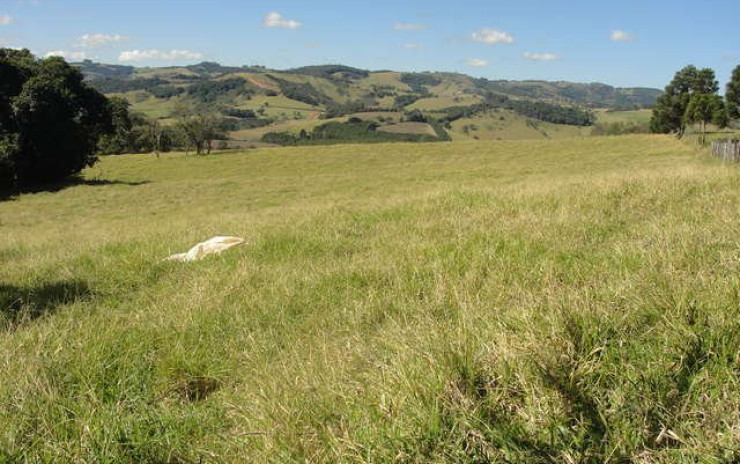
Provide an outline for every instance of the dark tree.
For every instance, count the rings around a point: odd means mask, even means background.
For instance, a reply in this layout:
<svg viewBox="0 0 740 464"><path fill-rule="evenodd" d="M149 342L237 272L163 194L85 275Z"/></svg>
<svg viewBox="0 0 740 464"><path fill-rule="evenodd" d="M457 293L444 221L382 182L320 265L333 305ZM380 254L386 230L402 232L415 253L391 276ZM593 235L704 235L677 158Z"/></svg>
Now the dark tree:
<svg viewBox="0 0 740 464"><path fill-rule="evenodd" d="M684 134L686 126L686 114L692 95L697 94L705 94L709 95L716 94L719 88L714 71L710 69L699 69L690 65L677 72L673 79L665 89L664 93L658 99L654 107L650 125L652 133L677 133L680 137Z"/></svg>
<svg viewBox="0 0 740 464"><path fill-rule="evenodd" d="M424 116L422 112L418 110L413 110L406 113L403 117L403 121L408 122L418 122L425 123L429 120Z"/></svg>
<svg viewBox="0 0 740 464"><path fill-rule="evenodd" d="M728 114L729 117L733 119L740 119L740 66L737 66L733 71L730 82L727 85L725 97Z"/></svg>
<svg viewBox="0 0 740 464"><path fill-rule="evenodd" d="M727 123L726 111L724 103L721 97L715 94L696 93L692 96L686 111L685 120L688 124L700 123L702 132L701 143L704 144L706 137L706 124L713 123L721 127L725 126Z"/></svg>
<svg viewBox="0 0 740 464"><path fill-rule="evenodd" d="M110 102L113 130L112 132L101 137L100 144L100 151L104 154L116 154L129 153L132 151L133 139L133 122L129 112L130 104L125 98L119 97L111 97L109 101Z"/></svg>
<svg viewBox="0 0 740 464"><path fill-rule="evenodd" d="M27 50L0 49L0 146L0 191L60 180L96 163L96 149L100 136L112 130L109 101L100 93L86 84L80 71L66 63L63 59L56 57L38 60Z"/></svg>

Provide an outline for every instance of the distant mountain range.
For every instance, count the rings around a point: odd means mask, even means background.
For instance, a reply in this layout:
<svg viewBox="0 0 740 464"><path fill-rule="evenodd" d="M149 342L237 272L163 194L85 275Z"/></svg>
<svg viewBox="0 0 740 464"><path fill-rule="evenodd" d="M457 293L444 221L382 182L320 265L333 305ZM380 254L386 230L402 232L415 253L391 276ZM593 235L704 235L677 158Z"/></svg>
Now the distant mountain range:
<svg viewBox="0 0 740 464"><path fill-rule="evenodd" d="M358 115L365 119L369 113L382 124L396 125L410 119L397 116L414 112L424 115L415 119L422 123L426 118L445 121L447 128L473 138L480 122L486 123L486 134L494 138L506 138L513 121L546 136L559 131L558 127L538 127L539 123L585 127L594 121L586 115L596 112L645 109L652 106L662 91L649 88L619 88L597 83L488 80L455 73L438 72L408 73L389 71L371 71L340 65L309 66L287 70L277 70L260 67L235 67L206 62L188 66L149 68L103 64L87 60L75 64L92 84L106 94L123 96L130 101L134 110L156 119L170 120L182 106L207 107L235 120L233 126L234 137L255 141L271 130L292 132L315 129L317 122ZM456 129L452 122L464 121Z"/></svg>

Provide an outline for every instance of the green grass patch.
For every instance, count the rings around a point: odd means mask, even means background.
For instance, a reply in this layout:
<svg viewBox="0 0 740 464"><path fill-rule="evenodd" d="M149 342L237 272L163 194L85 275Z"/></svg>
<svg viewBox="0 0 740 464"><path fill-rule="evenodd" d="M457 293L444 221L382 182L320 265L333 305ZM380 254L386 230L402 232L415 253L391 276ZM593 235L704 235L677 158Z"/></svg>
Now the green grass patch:
<svg viewBox="0 0 740 464"><path fill-rule="evenodd" d="M83 175L87 181L53 192L28 194L0 203L0 379L0 462L509 462L516 463L585 462L736 462L740 416L738 294L740 172L669 136L630 136L557 141L358 145L285 148L199 157L176 154L107 157ZM249 242L218 257L190 264L162 262L162 258L216 234L242 235Z"/></svg>

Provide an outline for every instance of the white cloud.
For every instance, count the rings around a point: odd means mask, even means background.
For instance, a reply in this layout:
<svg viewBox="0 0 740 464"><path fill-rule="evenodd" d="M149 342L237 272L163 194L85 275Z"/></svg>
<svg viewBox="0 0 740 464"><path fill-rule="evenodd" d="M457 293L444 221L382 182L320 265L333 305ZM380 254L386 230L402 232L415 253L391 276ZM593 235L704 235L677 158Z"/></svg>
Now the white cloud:
<svg viewBox="0 0 740 464"><path fill-rule="evenodd" d="M489 61L483 59L475 58L470 58L465 60L465 64L472 67L484 67L489 65Z"/></svg>
<svg viewBox="0 0 740 464"><path fill-rule="evenodd" d="M263 25L266 27L275 28L292 29L296 29L301 28L302 24L294 20L288 20L283 17L280 13L272 11L268 14L263 21Z"/></svg>
<svg viewBox="0 0 740 464"><path fill-rule="evenodd" d="M54 56L61 57L67 60L84 60L86 57L86 53L83 51L71 51L57 50L55 51L50 51L45 54L45 57L48 58Z"/></svg>
<svg viewBox="0 0 740 464"><path fill-rule="evenodd" d="M509 34L503 31L498 30L494 29L482 29L477 31L472 34L472 39L475 41L488 44L497 44L501 43L510 44L514 42L514 38Z"/></svg>
<svg viewBox="0 0 740 464"><path fill-rule="evenodd" d="M97 34L86 34L79 37L77 45L86 48L93 48L105 46L116 43L127 41L131 38L127 36L119 35L118 34L112 35L96 33Z"/></svg>
<svg viewBox="0 0 740 464"><path fill-rule="evenodd" d="M612 42L629 42L634 41L634 37L630 34L622 30L615 30L611 32L610 38Z"/></svg>
<svg viewBox="0 0 740 464"><path fill-rule="evenodd" d="M550 61L557 60L558 56L554 54L550 53L536 53L527 51L522 55L527 59L537 61Z"/></svg>
<svg viewBox="0 0 740 464"><path fill-rule="evenodd" d="M130 61L165 60L163 61L184 60L197 60L203 58L203 53L185 50L180 50L162 51L153 49L151 50L141 50L125 51L120 54L118 60L123 62Z"/></svg>
<svg viewBox="0 0 740 464"><path fill-rule="evenodd" d="M409 50L419 50L423 48L424 47L420 44L414 43L406 43L403 47Z"/></svg>
<svg viewBox="0 0 740 464"><path fill-rule="evenodd" d="M412 31L425 30L426 26L423 24L400 23L399 23L395 23L394 28L395 30L404 31Z"/></svg>
<svg viewBox="0 0 740 464"><path fill-rule="evenodd" d="M7 14L0 14L0 26L4 26L9 25L13 22L13 18L11 15Z"/></svg>

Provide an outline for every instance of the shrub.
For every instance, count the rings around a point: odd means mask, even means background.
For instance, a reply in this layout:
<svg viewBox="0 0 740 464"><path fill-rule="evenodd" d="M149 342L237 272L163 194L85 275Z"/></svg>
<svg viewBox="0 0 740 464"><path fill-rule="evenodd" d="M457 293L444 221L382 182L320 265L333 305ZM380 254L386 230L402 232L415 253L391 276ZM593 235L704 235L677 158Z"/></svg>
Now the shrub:
<svg viewBox="0 0 740 464"><path fill-rule="evenodd" d="M152 91L154 89L158 87L166 86L167 81L159 78L137 78L133 79L125 78L105 78L92 81L91 85L101 92L108 94L109 93L123 93L142 90Z"/></svg>
<svg viewBox="0 0 740 464"><path fill-rule="evenodd" d="M215 81L204 81L193 84L188 90L188 94L201 103L212 103L220 99L230 98L242 95L251 95L252 93L246 86L246 82L240 78L230 78L225 80Z"/></svg>
<svg viewBox="0 0 740 464"><path fill-rule="evenodd" d="M420 122L424 123L428 122L428 119L423 115L421 111L417 110L412 110L414 111L407 112L404 116L403 120L407 122Z"/></svg>
<svg viewBox="0 0 740 464"><path fill-rule="evenodd" d="M228 108L221 111L224 115L240 119L256 119L257 117L256 113L252 110L246 109Z"/></svg>
<svg viewBox="0 0 740 464"><path fill-rule="evenodd" d="M429 93L427 86L434 86L439 85L442 81L434 75L429 73L416 73L412 74L402 74L401 81L411 87L414 92L424 95L428 95Z"/></svg>
<svg viewBox="0 0 740 464"><path fill-rule="evenodd" d="M280 145L287 146L292 145L296 145L297 143L296 137L289 133L281 132L271 132L263 135L261 139L262 142L267 143Z"/></svg>
<svg viewBox="0 0 740 464"><path fill-rule="evenodd" d="M405 107L414 103L424 97L420 95L406 94L408 95L399 95L394 98L394 108L401 110Z"/></svg>
<svg viewBox="0 0 740 464"><path fill-rule="evenodd" d="M183 88L170 85L164 85L151 88L149 91L155 98L162 99L168 99L177 96L181 95L185 91Z"/></svg>
<svg viewBox="0 0 740 464"><path fill-rule="evenodd" d="M311 105L331 104L332 100L309 83L297 83L281 79L274 76L270 76L274 81L278 83L282 92L285 97Z"/></svg>

